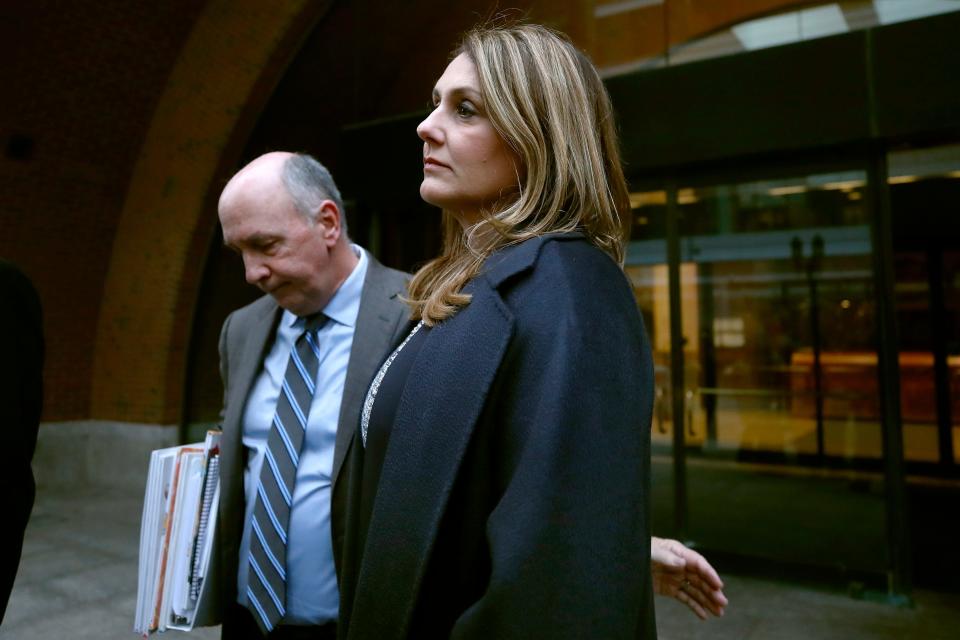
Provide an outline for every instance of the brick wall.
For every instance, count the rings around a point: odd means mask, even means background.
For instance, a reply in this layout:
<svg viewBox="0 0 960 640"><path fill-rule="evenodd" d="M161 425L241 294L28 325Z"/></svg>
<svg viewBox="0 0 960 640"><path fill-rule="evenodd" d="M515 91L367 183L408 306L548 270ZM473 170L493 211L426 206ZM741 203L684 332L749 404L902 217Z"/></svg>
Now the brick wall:
<svg viewBox="0 0 960 640"><path fill-rule="evenodd" d="M118 217L131 170L163 86L203 0L170 0L160 3L113 0L80 3L40 1L10 3L0 24L0 40L11 53L1 66L0 139L6 152L0 159L0 256L20 264L35 282L43 300L48 349L45 420L88 418L94 342L104 281Z"/></svg>
<svg viewBox="0 0 960 640"><path fill-rule="evenodd" d="M164 86L129 179L104 283L104 296L97 328L91 394L91 417L98 419L168 424L180 421L191 323L197 301L198 285L216 221L216 194L235 166L241 146L275 83L305 36L330 4L331 0L288 0L283 3L265 3L260 0L210 0L195 21Z"/></svg>

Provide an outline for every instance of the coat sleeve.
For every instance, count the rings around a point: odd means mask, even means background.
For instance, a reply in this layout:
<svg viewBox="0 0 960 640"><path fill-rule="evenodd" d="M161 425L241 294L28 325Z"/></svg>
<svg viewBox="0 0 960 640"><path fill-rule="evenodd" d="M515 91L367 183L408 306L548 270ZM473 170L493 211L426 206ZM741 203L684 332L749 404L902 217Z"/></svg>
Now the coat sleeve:
<svg viewBox="0 0 960 640"><path fill-rule="evenodd" d="M487 403L484 427L497 455L489 461L500 487L499 498L486 520L486 539L490 555L490 579L484 594L456 620L452 638L655 638L649 563L649 430L653 391L653 375L650 349L636 305L622 272L607 258L586 251L556 259L542 255L535 274L504 296L517 316L517 331Z"/></svg>

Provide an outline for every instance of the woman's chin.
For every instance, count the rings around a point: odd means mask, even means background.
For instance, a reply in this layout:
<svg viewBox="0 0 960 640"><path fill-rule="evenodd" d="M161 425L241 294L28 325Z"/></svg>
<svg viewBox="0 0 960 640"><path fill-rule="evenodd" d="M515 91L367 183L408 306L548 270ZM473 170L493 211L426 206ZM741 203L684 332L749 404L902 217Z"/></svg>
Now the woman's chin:
<svg viewBox="0 0 960 640"><path fill-rule="evenodd" d="M430 184L428 184L429 179L425 179L420 187L420 197L427 203L442 209L447 208L448 203L448 199L443 197L442 192Z"/></svg>

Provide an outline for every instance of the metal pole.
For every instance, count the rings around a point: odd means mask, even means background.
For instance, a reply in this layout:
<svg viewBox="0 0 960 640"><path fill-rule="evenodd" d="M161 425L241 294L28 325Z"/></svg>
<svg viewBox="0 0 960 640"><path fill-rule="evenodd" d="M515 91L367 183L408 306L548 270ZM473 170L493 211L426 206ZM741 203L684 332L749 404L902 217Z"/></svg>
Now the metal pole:
<svg viewBox="0 0 960 640"><path fill-rule="evenodd" d="M871 226L876 293L875 297L878 338L878 391L881 413L888 555L888 596L894 601L909 602L912 583L911 549L906 505L900 394L899 349L896 320L892 238L892 218L889 194L886 152L881 146L876 146L870 157L868 169L868 191L873 219Z"/></svg>
<svg viewBox="0 0 960 640"><path fill-rule="evenodd" d="M700 314L700 340L699 344L701 369L703 373L700 396L704 411L706 426L705 447L710 448L715 447L717 443L717 409L718 399L715 393L703 393L702 386L714 390L718 385L717 380L716 347L714 340L714 323L715 319L714 296L714 289L712 275L712 263L699 263L698 275L699 283L698 291Z"/></svg>
<svg viewBox="0 0 960 640"><path fill-rule="evenodd" d="M936 419L938 427L938 441L939 463L944 469L953 466L952 412L950 393L949 371L947 359L948 342L948 330L946 324L947 312L944 300L944 281L942 259L942 248L932 246L926 253L930 302L929 313L931 320L931 338L934 361L934 372L936 407Z"/></svg>
<svg viewBox="0 0 960 640"><path fill-rule="evenodd" d="M813 395L815 408L817 460L821 466L824 461L824 424L822 371L821 360L821 336L820 332L818 287L815 273L821 268L824 250L822 237L816 234L811 243L811 254L809 258L804 256L802 239L795 235L791 242L791 250L795 267L806 275L810 307L809 314L812 354Z"/></svg>
<svg viewBox="0 0 960 640"><path fill-rule="evenodd" d="M680 266L681 253L680 246L679 217L680 213L677 204L677 185L672 181L666 186L667 198L667 215L666 219L669 303L670 317L671 399L673 438L674 506L674 521L676 536L682 540L687 539L688 529L688 519L685 436L684 420L686 415L685 406L684 343L682 332Z"/></svg>
<svg viewBox="0 0 960 640"><path fill-rule="evenodd" d="M820 465L824 463L825 450L824 439L824 402L821 354L822 347L820 334L818 285L816 275L822 266L823 248L823 238L818 234L812 239L811 248L811 255L807 263L807 272L811 304L810 318L811 326L811 336L813 351L813 363L817 448L817 458Z"/></svg>

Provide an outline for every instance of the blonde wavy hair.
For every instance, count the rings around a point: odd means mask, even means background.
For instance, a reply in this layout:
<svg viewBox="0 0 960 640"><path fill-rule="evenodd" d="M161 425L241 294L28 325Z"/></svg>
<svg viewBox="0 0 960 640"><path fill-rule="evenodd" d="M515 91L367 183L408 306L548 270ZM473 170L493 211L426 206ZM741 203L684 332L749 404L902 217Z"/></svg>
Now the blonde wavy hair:
<svg viewBox="0 0 960 640"><path fill-rule="evenodd" d="M564 35L543 26L524 24L508 26L481 26L468 32L452 57L465 53L475 65L485 110L495 129L520 160L519 183L511 198L482 213L482 220L465 231L447 210L443 212L444 240L442 255L423 266L410 281L408 301L414 315L431 326L452 316L471 299L460 290L480 271L485 260L498 249L549 233L578 231L621 265L631 216L628 191L622 170L614 118L609 96L594 66Z"/></svg>

